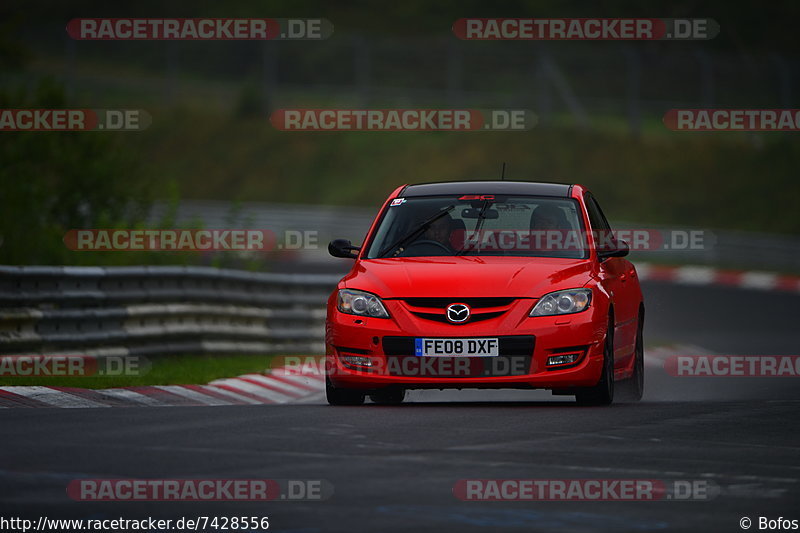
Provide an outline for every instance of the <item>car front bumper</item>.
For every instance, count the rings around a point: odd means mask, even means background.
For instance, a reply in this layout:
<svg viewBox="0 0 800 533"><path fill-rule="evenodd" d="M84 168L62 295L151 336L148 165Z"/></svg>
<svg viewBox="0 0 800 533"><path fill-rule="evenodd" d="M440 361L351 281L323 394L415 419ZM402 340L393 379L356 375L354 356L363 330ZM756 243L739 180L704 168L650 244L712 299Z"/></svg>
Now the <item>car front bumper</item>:
<svg viewBox="0 0 800 533"><path fill-rule="evenodd" d="M500 318L461 325L446 324L411 317L400 308L389 309L393 318L383 319L356 316L342 313L334 308L329 310L326 326L326 367L328 376L334 386L369 390L395 386L412 389L423 388L522 388L569 389L595 385L600 378L603 362L603 346L607 321L605 316L593 307L577 314L546 317L527 317L531 304L523 302ZM499 338L500 354L495 357L422 357L414 355L414 339L419 337L440 338ZM549 356L579 352L578 360L567 365L547 366Z"/></svg>

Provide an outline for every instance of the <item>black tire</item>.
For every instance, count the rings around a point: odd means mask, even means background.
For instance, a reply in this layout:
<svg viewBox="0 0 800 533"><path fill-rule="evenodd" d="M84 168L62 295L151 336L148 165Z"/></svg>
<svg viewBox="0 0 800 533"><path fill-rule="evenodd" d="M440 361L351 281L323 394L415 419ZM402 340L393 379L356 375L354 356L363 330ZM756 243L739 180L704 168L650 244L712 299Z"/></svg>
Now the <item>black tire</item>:
<svg viewBox="0 0 800 533"><path fill-rule="evenodd" d="M326 397L329 404L337 406L351 406L362 405L365 400L365 394L357 389L349 389L334 387L329 378L326 375Z"/></svg>
<svg viewBox="0 0 800 533"><path fill-rule="evenodd" d="M387 389L375 392L369 395L370 400L374 403L381 405L399 405L404 401L406 393L405 389L392 387Z"/></svg>
<svg viewBox="0 0 800 533"><path fill-rule="evenodd" d="M640 311L639 319L637 329L637 334L635 350L635 358L633 375L629 378L620 383L620 396L623 401L634 402L640 401L643 395L644 387L644 375L645 371L644 366L643 333L644 318L643 313Z"/></svg>
<svg viewBox="0 0 800 533"><path fill-rule="evenodd" d="M600 379L595 386L580 389L575 393L577 404L587 406L604 406L609 405L613 402L614 396L614 368L613 345L613 317L610 317L604 347L604 354L603 369Z"/></svg>

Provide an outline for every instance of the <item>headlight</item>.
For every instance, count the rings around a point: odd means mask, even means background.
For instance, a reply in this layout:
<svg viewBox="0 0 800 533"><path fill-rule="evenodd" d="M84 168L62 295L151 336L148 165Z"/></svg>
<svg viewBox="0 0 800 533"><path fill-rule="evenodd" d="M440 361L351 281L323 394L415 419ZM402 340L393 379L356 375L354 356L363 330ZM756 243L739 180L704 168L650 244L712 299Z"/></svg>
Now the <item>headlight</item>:
<svg viewBox="0 0 800 533"><path fill-rule="evenodd" d="M379 297L364 291L343 289L338 291L338 300L337 307L340 312L356 315L383 318L390 318Z"/></svg>
<svg viewBox="0 0 800 533"><path fill-rule="evenodd" d="M591 289L585 288L558 291L547 294L539 300L530 312L529 316L547 316L578 313L588 308L591 301L592 293Z"/></svg>

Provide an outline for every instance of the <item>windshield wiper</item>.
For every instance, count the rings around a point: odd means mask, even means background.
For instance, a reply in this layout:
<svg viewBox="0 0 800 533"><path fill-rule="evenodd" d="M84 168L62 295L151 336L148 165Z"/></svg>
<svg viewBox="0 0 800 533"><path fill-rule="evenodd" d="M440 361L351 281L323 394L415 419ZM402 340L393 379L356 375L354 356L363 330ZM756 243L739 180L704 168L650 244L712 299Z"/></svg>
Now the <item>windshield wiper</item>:
<svg viewBox="0 0 800 533"><path fill-rule="evenodd" d="M489 200L484 200L484 203L478 215L474 232L478 239L480 239L479 231L482 227L488 208L489 204ZM464 247L457 251L454 255L459 256L464 254L467 252L466 239L465 240ZM478 244L478 251L480 251L480 244Z"/></svg>
<svg viewBox="0 0 800 533"><path fill-rule="evenodd" d="M426 230L432 223L446 215L455 208L455 204L450 206L442 210L421 223L412 230L396 241L391 245L385 248L378 254L377 258L382 258L386 256L386 254L405 244Z"/></svg>

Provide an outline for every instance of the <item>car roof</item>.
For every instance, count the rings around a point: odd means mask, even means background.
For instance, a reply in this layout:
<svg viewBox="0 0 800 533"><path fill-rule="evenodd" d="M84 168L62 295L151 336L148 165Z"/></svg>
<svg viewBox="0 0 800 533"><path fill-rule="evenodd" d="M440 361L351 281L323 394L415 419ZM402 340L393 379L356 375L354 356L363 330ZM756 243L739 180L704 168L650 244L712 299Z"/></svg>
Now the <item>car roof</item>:
<svg viewBox="0 0 800 533"><path fill-rule="evenodd" d="M501 180L494 180L490 181L458 181L427 183L407 185L398 196L409 197L460 194L512 194L537 196L570 197L572 185L557 183L533 182Z"/></svg>

